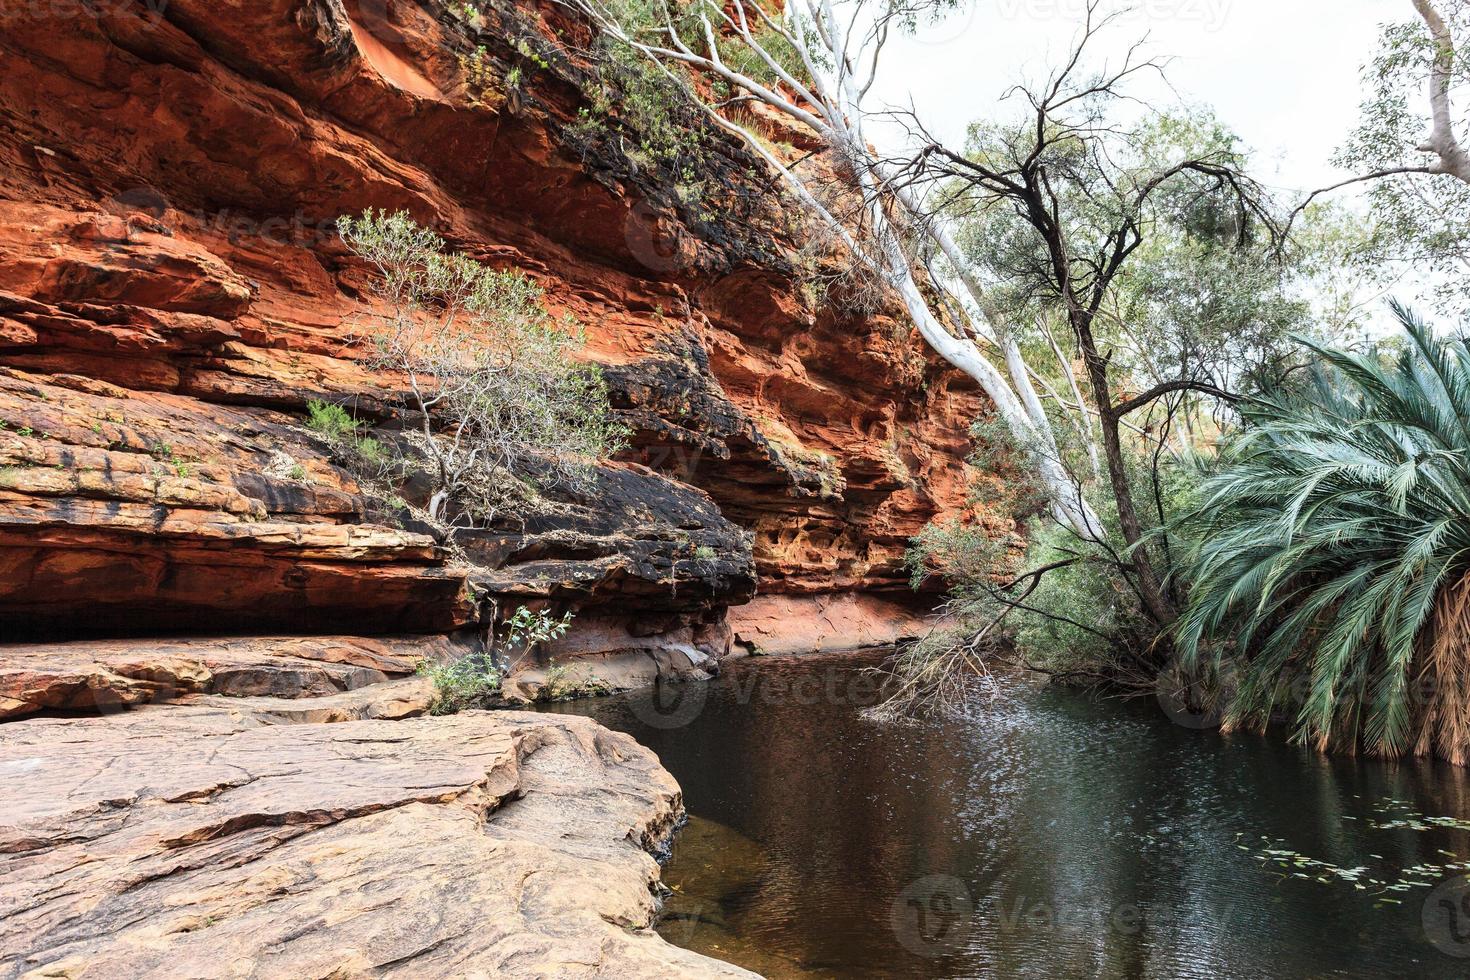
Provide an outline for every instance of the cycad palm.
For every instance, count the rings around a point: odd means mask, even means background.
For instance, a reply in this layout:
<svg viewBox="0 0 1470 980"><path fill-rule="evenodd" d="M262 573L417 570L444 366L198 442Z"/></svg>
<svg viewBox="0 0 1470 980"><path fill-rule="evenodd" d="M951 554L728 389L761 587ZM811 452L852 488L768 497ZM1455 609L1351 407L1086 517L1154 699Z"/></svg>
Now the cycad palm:
<svg viewBox="0 0 1470 980"><path fill-rule="evenodd" d="M1316 347L1321 362L1305 389L1290 396L1260 399L1245 406L1246 426L1226 452L1221 471L1204 485L1201 504L1188 522L1196 539L1190 604L1176 630L1185 666L1197 667L1206 656L1221 673L1235 673L1226 708L1227 725L1263 728L1275 714L1292 713L1298 736L1323 748L1364 746L1379 755L1437 754L1463 765L1470 750L1470 394L1470 349L1464 339L1439 340L1406 309L1394 307L1408 340L1402 353L1356 355Z"/></svg>

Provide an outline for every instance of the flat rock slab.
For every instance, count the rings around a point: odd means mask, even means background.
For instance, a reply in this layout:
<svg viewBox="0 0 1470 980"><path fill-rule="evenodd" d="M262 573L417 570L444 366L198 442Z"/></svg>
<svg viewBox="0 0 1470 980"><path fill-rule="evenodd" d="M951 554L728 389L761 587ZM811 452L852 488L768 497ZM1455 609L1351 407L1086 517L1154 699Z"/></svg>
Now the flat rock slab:
<svg viewBox="0 0 1470 980"><path fill-rule="evenodd" d="M372 637L320 636L316 637L241 637L237 638L118 640L0 646L0 719L19 717L47 710L92 711L177 700L197 693L240 697L317 698L354 690L412 673L425 658L448 659L464 653L449 636Z"/></svg>
<svg viewBox="0 0 1470 980"><path fill-rule="evenodd" d="M246 711L199 705L159 707L90 719L29 719L0 726L0 977L752 977L748 972L667 944L650 929L658 867L650 853L666 840L682 810L679 788L650 751L588 719L507 711L322 725L262 725Z"/></svg>

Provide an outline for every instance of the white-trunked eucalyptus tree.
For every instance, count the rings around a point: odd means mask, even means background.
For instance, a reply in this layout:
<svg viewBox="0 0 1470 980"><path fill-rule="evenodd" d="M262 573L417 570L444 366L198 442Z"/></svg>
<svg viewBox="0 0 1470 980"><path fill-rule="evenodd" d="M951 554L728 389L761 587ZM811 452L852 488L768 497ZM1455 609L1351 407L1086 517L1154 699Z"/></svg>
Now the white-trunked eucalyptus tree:
<svg viewBox="0 0 1470 980"><path fill-rule="evenodd" d="M1118 107L1140 105L1121 89L1136 75L1160 67L1131 48L1117 67L1085 68L1089 44L1109 21L1090 0L1077 42L1062 65L1039 85L1017 88L1025 108L1008 123L975 125L962 153L933 138L916 111L878 110L868 105L890 33L940 9L934 0L793 0L776 15L748 0L675 6L652 0L657 15L634 26L605 0L568 0L596 19L605 32L669 69L683 65L705 74L724 88L704 101L711 117L780 174L790 191L866 269L893 289L929 347L983 386L1017 443L1026 448L1053 516L1085 542L1103 546L1115 532L1125 547L1108 551L1148 618L1161 628L1174 620L1177 606L1147 539L1159 522L1144 517L1135 498L1130 454L1122 434L1129 416L1181 395L1230 400L1230 383L1200 357L1185 357L1166 378L1141 379L1113 369L1115 339L1129 328L1112 317L1120 287L1141 246L1206 218L1218 238L1244 250L1258 236L1274 238L1278 228L1260 187L1244 175L1233 136L1208 120L1171 117L1148 107L1126 119ZM775 111L815 132L823 145L821 166L787 164L752 128L728 117L741 101ZM1069 415L1094 465L1101 455L1108 511L1116 514L1116 528L1104 524L1083 493L1088 466L1068 466L1057 427ZM1040 322L1049 317L1067 325L1072 350L1064 352ZM1083 366L1081 385L1073 374L1074 359Z"/></svg>
<svg viewBox="0 0 1470 980"><path fill-rule="evenodd" d="M992 311L982 273L959 248L948 218L927 203L913 184L900 181L900 166L877 150L865 102L876 79L884 45L892 30L939 7L945 0L794 0L778 15L745 0L726 5L700 0L685 8L655 3L640 25L605 0L567 0L610 36L662 65L683 64L725 84L738 101L754 101L808 128L825 146L821 167L805 171L780 159L753 129L731 118L730 100L711 100L706 106L714 123L734 135L783 178L786 187L866 272L881 279L898 296L926 343L948 362L975 380L990 398L1018 444L1025 447L1056 519L1086 540L1100 540L1104 528L1062 459L1056 436L1017 338ZM850 210L834 199L828 177L836 173L858 205ZM737 49L738 58L721 52Z"/></svg>
<svg viewBox="0 0 1470 980"><path fill-rule="evenodd" d="M1368 184L1368 224L1373 233L1350 255L1362 269L1380 273L1386 267L1409 274L1448 316L1459 318L1470 295L1470 176L1470 114L1462 97L1470 78L1470 59L1463 42L1470 29L1470 0L1396 0L1406 19L1383 25L1379 52L1363 69L1364 96L1358 125L1337 152L1334 163L1356 175L1310 193L1296 210L1299 215L1321 196L1356 184Z"/></svg>

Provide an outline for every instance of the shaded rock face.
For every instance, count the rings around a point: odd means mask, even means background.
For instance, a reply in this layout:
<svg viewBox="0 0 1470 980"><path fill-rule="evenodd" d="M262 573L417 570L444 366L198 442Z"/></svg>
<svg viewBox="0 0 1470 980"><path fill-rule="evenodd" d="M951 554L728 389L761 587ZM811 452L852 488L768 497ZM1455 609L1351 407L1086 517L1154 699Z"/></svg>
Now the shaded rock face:
<svg viewBox="0 0 1470 980"><path fill-rule="evenodd" d="M0 976L256 977L260 976L751 977L755 975L668 945L649 928L656 910L657 852L682 816L680 790L649 750L584 718L510 712L472 712L450 718L352 720L330 725L281 725L266 700L245 698L228 705L154 707L103 718L24 720L0 729Z"/></svg>
<svg viewBox="0 0 1470 980"><path fill-rule="evenodd" d="M731 646L724 611L760 593L816 596L907 591L900 559L909 538L934 516L962 507L967 424L984 406L963 379L915 356L904 326L885 314L854 316L806 304L792 274L792 224L739 147L711 132L702 168L717 196L696 206L679 197L668 165L625 155L620 138L575 127L597 67L584 56L588 31L555 5L485 4L475 25L433 0L262 0L253 3L173 0L166 4L105 4L59 23L51 4L6 11L0 50L0 500L0 630L7 639L191 632L436 632L467 628L520 602L548 601L595 625L602 654L684 649L717 657ZM388 429L396 424L388 381L363 370L349 341L370 277L334 236L332 220L368 207L403 208L481 261L524 269L546 287L549 304L587 326L590 356L605 366L617 411L634 429L631 450L601 473L595 492L468 538L475 588L432 539L373 507L300 422L308 399L333 398ZM472 85L459 61L479 45L492 79L522 69L521 87Z"/></svg>

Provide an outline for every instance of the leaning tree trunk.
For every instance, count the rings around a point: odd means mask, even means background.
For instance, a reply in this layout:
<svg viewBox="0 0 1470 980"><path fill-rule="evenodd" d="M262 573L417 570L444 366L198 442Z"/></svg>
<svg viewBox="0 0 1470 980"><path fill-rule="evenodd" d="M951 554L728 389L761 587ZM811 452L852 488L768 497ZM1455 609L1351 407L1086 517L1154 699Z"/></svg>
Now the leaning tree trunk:
<svg viewBox="0 0 1470 980"><path fill-rule="evenodd" d="M1098 352L1090 323L1084 313L1076 312L1072 318L1099 418L1105 461L1118 515L1120 531L1131 550L1130 565L1134 573L1135 585L1149 615L1159 626L1168 626L1176 620L1178 614L1165 595L1161 580L1152 563L1150 551L1143 541L1143 528L1134 498L1121 440L1121 420L1113 406L1107 373L1107 363Z"/></svg>

